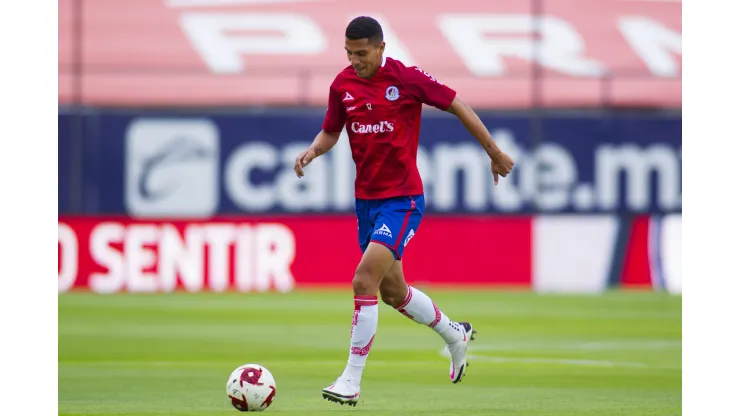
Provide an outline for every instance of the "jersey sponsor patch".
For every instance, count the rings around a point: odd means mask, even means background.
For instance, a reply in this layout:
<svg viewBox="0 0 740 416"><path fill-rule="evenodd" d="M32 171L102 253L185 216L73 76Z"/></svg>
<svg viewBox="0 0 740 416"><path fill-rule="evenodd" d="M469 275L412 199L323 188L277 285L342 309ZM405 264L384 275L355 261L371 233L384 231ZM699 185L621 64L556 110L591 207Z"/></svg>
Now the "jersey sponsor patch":
<svg viewBox="0 0 740 416"><path fill-rule="evenodd" d="M381 121L374 124L363 124L356 122L351 123L350 128L353 133L364 134L368 134L373 133L375 134L380 133L393 132L395 127L393 123L388 121Z"/></svg>

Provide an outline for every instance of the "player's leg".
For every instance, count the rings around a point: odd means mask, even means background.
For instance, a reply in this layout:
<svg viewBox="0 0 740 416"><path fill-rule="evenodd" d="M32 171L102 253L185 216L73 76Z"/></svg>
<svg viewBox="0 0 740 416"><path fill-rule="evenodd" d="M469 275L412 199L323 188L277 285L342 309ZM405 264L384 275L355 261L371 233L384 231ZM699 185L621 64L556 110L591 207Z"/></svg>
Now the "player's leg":
<svg viewBox="0 0 740 416"><path fill-rule="evenodd" d="M447 317L437 306L430 297L420 290L407 284L403 274L402 261L396 261L380 284L380 292L383 302L389 305L408 318L420 324L430 327L442 337L446 343L452 343L464 338L461 326Z"/></svg>
<svg viewBox="0 0 740 416"><path fill-rule="evenodd" d="M359 398L361 377L375 336L378 320L378 305L377 294L381 281L388 271L395 260L393 254L385 247L372 241L368 246L357 268L353 279L354 301L354 310L351 333L351 344L348 362L343 373L335 383L323 390L322 394L324 398L343 404L356 405Z"/></svg>
<svg viewBox="0 0 740 416"><path fill-rule="evenodd" d="M402 260L395 262L382 281L380 287L380 292L383 302L393 307L402 314L420 324L428 326L438 333L445 342L450 355L450 379L454 384L461 380L467 366L466 357L468 342L473 339L474 331L471 324L467 322L457 322L450 320L444 312L439 309L429 296L420 290L411 286L406 283L403 273Z"/></svg>
<svg viewBox="0 0 740 416"><path fill-rule="evenodd" d="M343 404L356 405L359 398L361 378L376 331L378 319L378 307L377 294L381 280L388 271L395 260L394 255L385 247L377 243L370 241L375 227L374 219L377 213L377 207L382 205L382 201L364 201L358 200L356 207L358 220L358 239L363 256L356 269L352 284L354 295L354 311L351 330L351 344L348 361L343 373L336 382L322 391L323 398Z"/></svg>

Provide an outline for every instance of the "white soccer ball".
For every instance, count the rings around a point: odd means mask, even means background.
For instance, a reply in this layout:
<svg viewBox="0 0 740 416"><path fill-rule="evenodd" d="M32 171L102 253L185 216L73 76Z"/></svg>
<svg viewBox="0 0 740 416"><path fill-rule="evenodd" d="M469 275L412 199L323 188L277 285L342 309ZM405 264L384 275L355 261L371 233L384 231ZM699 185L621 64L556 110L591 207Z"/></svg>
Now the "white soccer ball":
<svg viewBox="0 0 740 416"><path fill-rule="evenodd" d="M276 394L276 385L274 377L267 368L257 364L246 364L239 367L232 372L227 381L226 388L227 395L234 407L238 410L243 412L248 411L262 411L268 408L272 403Z"/></svg>

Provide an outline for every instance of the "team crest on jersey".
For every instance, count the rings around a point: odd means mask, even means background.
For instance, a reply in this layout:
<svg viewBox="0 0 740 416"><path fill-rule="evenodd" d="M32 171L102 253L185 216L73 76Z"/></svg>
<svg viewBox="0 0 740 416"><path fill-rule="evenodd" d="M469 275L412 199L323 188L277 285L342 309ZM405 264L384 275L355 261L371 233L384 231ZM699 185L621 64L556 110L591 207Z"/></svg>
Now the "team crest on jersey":
<svg viewBox="0 0 740 416"><path fill-rule="evenodd" d="M387 88L385 97L390 101L394 101L398 99L400 96L398 88L395 86L391 86Z"/></svg>

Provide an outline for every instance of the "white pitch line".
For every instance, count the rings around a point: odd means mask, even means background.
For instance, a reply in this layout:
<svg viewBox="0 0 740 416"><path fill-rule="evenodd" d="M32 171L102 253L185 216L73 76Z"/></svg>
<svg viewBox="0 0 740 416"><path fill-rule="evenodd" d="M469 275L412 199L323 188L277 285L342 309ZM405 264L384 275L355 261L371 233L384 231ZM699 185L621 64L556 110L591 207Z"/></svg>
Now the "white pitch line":
<svg viewBox="0 0 740 416"><path fill-rule="evenodd" d="M578 359L562 359L538 357L499 357L481 356L469 354L466 357L471 360L495 363L534 363L547 364L570 365L588 366L611 367L629 367L636 368L647 367L645 363L627 362L600 360ZM449 353L445 347L439 352L442 356L449 357Z"/></svg>
<svg viewBox="0 0 740 416"><path fill-rule="evenodd" d="M468 359L479 361L498 363L530 363L553 364L560 364L586 366L613 367L633 367L637 368L642 367L646 367L647 364L631 362L622 362L595 360L577 359L557 359L534 357L493 357L472 355L468 354Z"/></svg>
<svg viewBox="0 0 740 416"><path fill-rule="evenodd" d="M682 342L678 340L632 341L626 340L624 341L602 341L566 342L505 342L493 344L477 344L469 346L469 350L486 351L506 351L526 349L528 348L540 350L641 350L670 349L681 348Z"/></svg>
<svg viewBox="0 0 740 416"><path fill-rule="evenodd" d="M230 363L220 362L195 362L173 361L153 361L149 362L135 361L101 361L97 362L60 362L59 367L66 371L70 369L91 368L113 368L116 370L144 370L158 368L167 368L183 370L189 368L228 368L246 364L248 362L234 362ZM344 365L346 364L346 359L344 360L280 360L278 364L270 364L269 366L279 368L293 366L319 366L317 367ZM434 366L441 365L445 367L444 361L438 360L403 361L403 366ZM372 360L373 366L399 366L399 361L383 360Z"/></svg>

